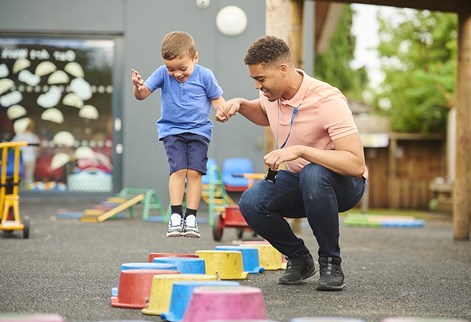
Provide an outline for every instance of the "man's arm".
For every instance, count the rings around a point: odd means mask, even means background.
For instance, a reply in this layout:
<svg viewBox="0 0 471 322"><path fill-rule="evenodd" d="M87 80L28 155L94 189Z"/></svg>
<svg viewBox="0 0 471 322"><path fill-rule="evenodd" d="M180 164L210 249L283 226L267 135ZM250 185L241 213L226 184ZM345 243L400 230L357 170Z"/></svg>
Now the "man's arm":
<svg viewBox="0 0 471 322"><path fill-rule="evenodd" d="M363 146L359 134L355 133L333 141L335 148L334 150L322 150L308 146L296 145L273 151L264 156L265 163L274 170L278 169L281 163L299 158L303 158L312 163L321 165L339 174L348 176L359 177L363 175L366 169Z"/></svg>
<svg viewBox="0 0 471 322"><path fill-rule="evenodd" d="M269 122L267 116L265 112L261 107L259 99L252 100L248 100L241 98L235 98L230 100L229 100L224 104L218 107L216 115L216 120L222 122L226 122L233 116L238 113L242 115L250 121L258 125L263 126L269 126Z"/></svg>

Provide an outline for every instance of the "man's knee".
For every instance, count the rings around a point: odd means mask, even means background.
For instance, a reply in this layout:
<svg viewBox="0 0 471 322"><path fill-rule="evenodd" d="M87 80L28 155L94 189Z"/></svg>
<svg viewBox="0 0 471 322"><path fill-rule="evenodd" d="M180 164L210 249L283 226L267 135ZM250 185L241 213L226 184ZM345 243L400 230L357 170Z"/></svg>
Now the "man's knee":
<svg viewBox="0 0 471 322"><path fill-rule="evenodd" d="M310 163L304 167L300 175L300 185L302 189L304 185L306 185L311 188L319 187L329 182L330 170L322 166L312 163Z"/></svg>
<svg viewBox="0 0 471 322"><path fill-rule="evenodd" d="M249 213L251 208L253 209L253 203L249 200L251 199L248 193L248 191L245 191L241 196L241 197L238 204L240 212L241 212L244 217Z"/></svg>

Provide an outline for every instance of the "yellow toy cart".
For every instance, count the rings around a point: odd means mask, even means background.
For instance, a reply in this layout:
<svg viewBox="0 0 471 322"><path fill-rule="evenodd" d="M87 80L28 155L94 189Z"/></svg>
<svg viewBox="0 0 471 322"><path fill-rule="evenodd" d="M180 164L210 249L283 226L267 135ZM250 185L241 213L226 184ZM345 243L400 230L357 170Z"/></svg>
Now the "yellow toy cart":
<svg viewBox="0 0 471 322"><path fill-rule="evenodd" d="M22 224L20 219L19 204L19 194L18 196L20 177L19 171L20 165L20 148L29 144L26 142L5 142L0 144L0 209L1 213L0 228L6 234L10 234L17 230L22 230L24 239L29 238L29 218L25 217ZM13 166L10 164L13 159ZM9 154L13 157L9 159Z"/></svg>

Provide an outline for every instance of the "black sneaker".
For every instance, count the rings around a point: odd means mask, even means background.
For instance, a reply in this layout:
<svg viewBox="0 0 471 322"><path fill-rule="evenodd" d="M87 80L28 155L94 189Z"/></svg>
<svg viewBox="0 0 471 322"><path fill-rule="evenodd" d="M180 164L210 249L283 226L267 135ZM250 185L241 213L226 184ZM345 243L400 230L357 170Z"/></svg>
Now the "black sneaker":
<svg viewBox="0 0 471 322"><path fill-rule="evenodd" d="M294 285L303 283L303 279L304 280L314 275L316 271L313 259L310 253L309 255L299 258L288 259L286 271L284 273L279 279L279 284L290 285Z"/></svg>
<svg viewBox="0 0 471 322"><path fill-rule="evenodd" d="M341 261L339 258L331 257L319 257L320 277L316 289L319 291L341 291L345 287L344 280L344 275L340 265Z"/></svg>

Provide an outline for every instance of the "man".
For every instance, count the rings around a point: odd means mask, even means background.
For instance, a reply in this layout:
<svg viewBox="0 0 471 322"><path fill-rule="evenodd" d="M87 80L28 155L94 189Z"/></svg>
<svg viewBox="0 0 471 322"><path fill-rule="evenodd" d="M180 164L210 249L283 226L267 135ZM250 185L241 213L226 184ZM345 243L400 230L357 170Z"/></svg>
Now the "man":
<svg viewBox="0 0 471 322"><path fill-rule="evenodd" d="M217 109L216 120L226 122L238 112L253 123L263 126L270 126L276 141L276 148L264 156L264 162L269 168L266 180L260 181L242 194L239 205L242 214L251 228L288 258L287 269L279 279L279 284L299 284L316 273L312 256L302 240L295 235L285 218L306 218L319 245L318 256L320 275L316 290L325 291L341 291L344 287L344 276L341 266L339 239L339 213L352 208L360 201L365 189L367 170L365 164L363 146L346 99L340 91L328 84L308 76L305 72L294 67L289 46L282 40L272 36L265 36L255 41L249 48L244 59L256 87L260 92L259 98L254 100L235 98L228 101ZM288 170L277 170L284 162Z"/></svg>

